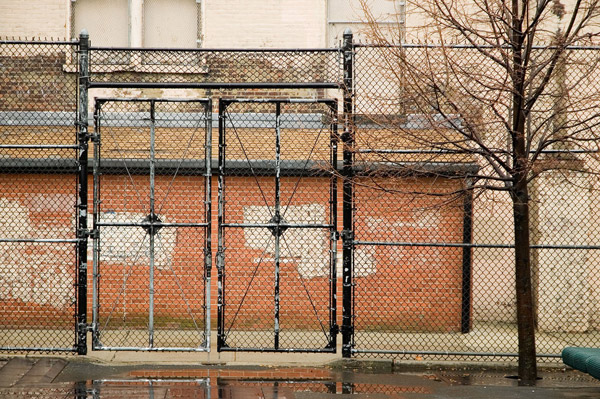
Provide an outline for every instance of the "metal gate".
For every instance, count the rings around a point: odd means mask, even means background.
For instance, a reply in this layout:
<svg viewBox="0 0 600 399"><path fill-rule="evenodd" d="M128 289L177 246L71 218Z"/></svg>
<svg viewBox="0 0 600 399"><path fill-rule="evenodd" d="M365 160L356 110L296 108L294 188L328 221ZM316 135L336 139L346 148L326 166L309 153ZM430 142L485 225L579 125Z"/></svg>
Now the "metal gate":
<svg viewBox="0 0 600 399"><path fill-rule="evenodd" d="M218 306L218 350L335 352L336 346L336 281L337 235L337 102L330 100L281 100L234 99L219 101L219 191L217 264L219 281Z"/></svg>
<svg viewBox="0 0 600 399"><path fill-rule="evenodd" d="M173 350L206 351L210 345L210 303L211 231L210 227L211 197L211 100L183 100L97 99L95 106L95 116L93 182L93 240L94 246L93 309L93 350Z"/></svg>

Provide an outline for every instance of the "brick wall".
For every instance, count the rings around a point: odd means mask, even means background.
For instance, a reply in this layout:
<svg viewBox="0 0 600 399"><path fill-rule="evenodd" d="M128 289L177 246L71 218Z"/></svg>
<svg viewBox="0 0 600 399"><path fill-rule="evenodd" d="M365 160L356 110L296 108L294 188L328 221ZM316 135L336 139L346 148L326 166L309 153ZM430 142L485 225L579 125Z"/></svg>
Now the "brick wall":
<svg viewBox="0 0 600 399"><path fill-rule="evenodd" d="M460 327L461 282L461 252L455 249L415 248L410 249L385 247L372 250L358 247L356 254L356 291L357 327L365 329L408 329L454 331ZM13 246L2 258L2 324L32 326L40 315L51 315L49 325L61 325L69 329L72 316L74 254L72 245L36 245ZM227 228L225 234L226 259L226 324L240 330L268 328L273 320L274 243L272 234L264 229ZM192 318L201 324L203 313L203 265L204 229L189 227L176 229L165 227L156 235L155 278L156 328L190 328ZM307 328L320 331L320 322L327 326L329 285L328 264L330 245L327 229L286 230L281 241L281 319L283 329ZM139 227L103 227L100 281L100 319L111 327L144 326L148 307L149 239ZM0 175L1 196L4 212L12 221L1 226L3 236L74 237L75 180L71 175ZM435 209L435 201L424 199L416 207L407 195L390 201L368 190L357 190L357 201L367 209L369 218L357 211L357 239L380 238L460 241L462 237L462 208L456 206ZM201 222L204 212L204 186L202 176L156 176L157 209L163 222ZM138 221L147 213L148 176L104 175L102 179L102 221ZM265 223L273 191L272 178L228 177L226 181L226 222ZM282 182L282 204L288 205L286 218L291 222L329 222L329 183L327 178L303 178L285 177ZM217 194L214 180L212 252L217 250ZM428 178L394 182L397 189L408 190L412 184L431 183ZM216 321L217 273L213 267L212 318ZM338 316L341 312L341 277L338 273ZM436 184L443 189L450 189L454 184L437 179ZM89 297L91 301L91 246L90 242ZM258 189L259 185L269 200L267 207ZM338 241L338 260L342 252Z"/></svg>
<svg viewBox="0 0 600 399"><path fill-rule="evenodd" d="M380 246L358 245L355 251L355 290L356 328L363 331L375 328L381 331L405 330L426 331L460 331L462 287L462 249L426 246ZM460 188L461 181L436 178L410 178L365 179L356 186L355 238L359 241L374 241L414 243L457 243L463 240L463 217L462 200L458 200L447 203L448 197L439 197L415 194L421 192L440 193L453 191Z"/></svg>

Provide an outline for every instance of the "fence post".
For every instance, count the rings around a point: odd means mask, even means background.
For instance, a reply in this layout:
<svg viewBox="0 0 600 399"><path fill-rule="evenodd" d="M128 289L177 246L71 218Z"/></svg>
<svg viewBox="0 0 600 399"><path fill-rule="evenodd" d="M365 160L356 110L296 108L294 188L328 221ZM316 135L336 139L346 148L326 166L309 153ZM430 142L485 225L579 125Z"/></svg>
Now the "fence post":
<svg viewBox="0 0 600 399"><path fill-rule="evenodd" d="M462 301L461 324L461 333L469 333L471 330L471 310L472 294L471 290L472 284L472 253L473 249L469 246L463 247L462 260ZM473 204L473 180L470 178L465 181L465 190L463 206L464 217L463 220L463 244L472 244L473 218L472 220Z"/></svg>
<svg viewBox="0 0 600 399"><path fill-rule="evenodd" d="M353 162L354 156L353 152L354 140L354 107L353 72L353 35L351 29L346 29L343 36L343 41L344 97L343 102L344 124L344 131L341 137L343 145L343 166L342 170L343 182L343 218L342 238L343 252L342 267L343 286L342 327L342 357L347 358L351 357L354 331L353 315L353 243L354 239L353 220Z"/></svg>
<svg viewBox="0 0 600 399"><path fill-rule="evenodd" d="M89 233L87 228L88 194L88 142L89 138L88 131L88 96L89 64L89 33L84 29L79 36L78 71L77 131L78 151L78 190L77 213L77 289L77 335L76 348L79 355L87 355L87 248Z"/></svg>

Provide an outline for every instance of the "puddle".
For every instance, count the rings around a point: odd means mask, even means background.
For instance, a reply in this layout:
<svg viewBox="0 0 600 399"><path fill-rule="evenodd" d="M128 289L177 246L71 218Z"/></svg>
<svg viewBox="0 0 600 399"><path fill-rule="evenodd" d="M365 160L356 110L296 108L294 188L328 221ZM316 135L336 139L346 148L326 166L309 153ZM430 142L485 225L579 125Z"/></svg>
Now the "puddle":
<svg viewBox="0 0 600 399"><path fill-rule="evenodd" d="M446 369L395 372L368 372L348 369L264 367L230 368L222 366L192 368L123 366L115 367L72 363L73 367L65 370L53 383L27 384L16 383L10 387L0 388L0 398L28 398L51 399L57 398L92 399L110 399L114 398L139 399L177 398L224 399L252 398L263 399L304 399L331 398L338 395L345 397L377 399L382 398L410 399L429 398L488 398L503 397L548 399L561 398L600 398L600 382L574 371L541 372L542 378L535 387L521 387L516 380L506 378L508 374L501 371Z"/></svg>

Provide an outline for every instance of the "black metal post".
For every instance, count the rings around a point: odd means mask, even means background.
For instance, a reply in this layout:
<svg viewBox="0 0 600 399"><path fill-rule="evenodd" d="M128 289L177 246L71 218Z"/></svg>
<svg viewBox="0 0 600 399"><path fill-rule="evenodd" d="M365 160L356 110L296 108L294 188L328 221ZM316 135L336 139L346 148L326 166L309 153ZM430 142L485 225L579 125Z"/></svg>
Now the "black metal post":
<svg viewBox="0 0 600 399"><path fill-rule="evenodd" d="M277 224L274 235L275 243L274 253L275 263L274 288L274 348L279 350L280 322L280 242L282 231L279 227L281 222L280 203L281 153L281 103L277 101L276 106L275 125L276 123L276 135L275 148L276 152L275 156L276 160L275 183L275 196L274 217L272 221Z"/></svg>
<svg viewBox="0 0 600 399"><path fill-rule="evenodd" d="M353 147L354 143L353 86L353 36L350 29L346 29L343 36L344 83L343 87L344 91L343 107L344 117L344 131L342 135L343 149L343 166L342 170L343 182L343 228L342 232L343 254L343 287L342 332L342 357L347 358L351 357L351 351L353 344L353 245L354 238L353 233Z"/></svg>
<svg viewBox="0 0 600 399"><path fill-rule="evenodd" d="M462 294L461 333L469 333L471 329L471 304L472 254L473 248L467 245L462 248ZM471 189L472 183L468 178L465 185L465 191L463 207L464 216L463 221L463 244L472 244L472 227L473 223L472 218L473 193Z"/></svg>
<svg viewBox="0 0 600 399"><path fill-rule="evenodd" d="M220 100L218 107L219 111L218 116L219 133L218 162L219 175L218 176L218 246L216 264L217 262L218 281L217 316L218 320L217 347L217 351L226 346L225 339L225 325L224 327L225 317L224 313L225 299L224 297L225 293L224 286L225 282L224 259L224 229L223 225L224 221L224 200L225 191L224 193L225 153L225 113L227 106L224 100Z"/></svg>
<svg viewBox="0 0 600 399"><path fill-rule="evenodd" d="M337 318L337 247L339 238L337 233L338 225L338 161L338 144L339 140L338 123L338 102L335 101L329 105L329 111L331 116L330 129L330 160L332 172L330 179L330 217L332 227L330 229L330 328L330 341L328 347L335 350L337 345L337 336L339 329Z"/></svg>
<svg viewBox="0 0 600 399"><path fill-rule="evenodd" d="M210 350L211 332L211 286L212 264L212 228L211 224L212 220L212 172L211 168L212 156L212 100L210 98L205 105L206 109L205 116L205 166L206 170L205 175L205 218L204 222L207 224L205 230L205 246L204 250L205 262L204 274L205 278L205 318L206 324L205 328L206 340L205 342L206 348Z"/></svg>
<svg viewBox="0 0 600 399"><path fill-rule="evenodd" d="M77 289L76 342L76 348L79 355L87 355L87 248L89 233L87 227L88 201L88 133L88 94L89 72L89 35L85 29L80 33L79 50L79 65L77 131L78 148L78 173L77 228L77 281L76 285Z"/></svg>

